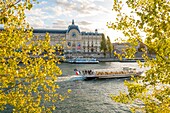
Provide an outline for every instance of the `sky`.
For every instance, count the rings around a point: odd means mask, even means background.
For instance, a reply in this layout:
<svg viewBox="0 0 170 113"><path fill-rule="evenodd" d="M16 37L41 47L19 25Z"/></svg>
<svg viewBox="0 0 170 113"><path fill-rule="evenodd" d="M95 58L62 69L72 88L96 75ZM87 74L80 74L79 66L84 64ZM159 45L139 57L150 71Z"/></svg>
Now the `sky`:
<svg viewBox="0 0 170 113"><path fill-rule="evenodd" d="M108 35L113 43L116 38L123 36L122 35L122 34L109 28L106 26L107 22L113 21L114 20L116 15L112 10L113 2L115 0L36 0L40 3L38 4L34 4L33 8L29 11L28 9L26 12L26 19L35 30L35 28L48 29L55 29L66 30L71 23L73 18L75 23L75 24L79 26L80 31L93 32L95 32L95 28L96 30L97 28L99 33L104 33L107 37Z"/></svg>

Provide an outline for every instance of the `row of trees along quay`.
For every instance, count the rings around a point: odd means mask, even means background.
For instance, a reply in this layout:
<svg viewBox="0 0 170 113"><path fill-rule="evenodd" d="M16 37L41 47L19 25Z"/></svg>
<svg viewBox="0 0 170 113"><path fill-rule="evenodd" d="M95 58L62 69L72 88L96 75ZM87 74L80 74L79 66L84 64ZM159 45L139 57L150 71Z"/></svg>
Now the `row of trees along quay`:
<svg viewBox="0 0 170 113"><path fill-rule="evenodd" d="M118 95L111 95L111 97L114 101L129 104L132 112L160 113L170 113L170 45L170 1L168 0L114 0L113 9L117 14L115 23L110 22L107 23L108 27L117 30L121 31L127 38L126 42L130 43L131 46L127 49L124 56L127 58L133 58L136 51L135 46L140 45L141 47L139 51L143 51L143 57L145 61L144 63L138 62L140 67L149 67L149 70L146 71L144 76L133 78L131 82L125 81L125 85L128 89L128 93L122 92ZM149 58L148 52L156 54L156 58ZM148 49L144 49L143 45ZM140 34L143 33L144 37ZM125 10L129 10L126 13Z"/></svg>
<svg viewBox="0 0 170 113"><path fill-rule="evenodd" d="M0 33L0 112L2 111L28 113L32 113L51 112L57 107L52 104L47 103L54 103L57 101L61 101L68 97L68 95L71 91L69 88L66 92L61 94L56 90L60 87L56 83L57 77L61 75L62 73L60 69L55 63L59 63L54 52L56 47L50 45L50 37L48 33L46 35L44 40L40 40L38 39L33 41L33 28L26 22L25 17L25 10L30 10L36 2L35 0L0 0L0 23L5 27ZM48 59L40 58L37 57L31 58L29 52L33 56L38 56L42 54L45 55L42 57L48 57ZM16 51L22 48L22 51ZM12 109L12 111L7 110Z"/></svg>
<svg viewBox="0 0 170 113"><path fill-rule="evenodd" d="M53 53L55 47L50 45L50 37L47 33L44 41L40 40L35 41L31 41L33 34L33 30L25 20L25 10L31 10L35 1L25 0L5 0L0 0L0 23L4 25L4 30L0 32L0 103L0 112L12 107L12 112L52 112L55 108L54 104L47 105L48 101L54 103L67 97L71 90L68 90L65 94L61 94L55 90L60 87L54 82L62 72L56 65L58 60ZM129 38L125 41L132 45L126 51L124 56L127 58L133 58L136 51L135 47L140 43L144 44L148 49L153 51L156 55L156 58L150 59L147 55L148 50L142 49L143 53L144 63L138 62L139 66L150 67L150 69L145 72L145 76L134 78L130 82L126 81L124 82L128 89L128 93L122 92L118 95L111 95L111 99L117 102L121 102L130 105L132 112L138 111L143 112L166 113L170 112L170 45L170 14L169 16L170 8L170 0L136 0L138 1L130 0L114 0L113 11L117 12L116 22L107 24L109 28L122 31L124 35ZM50 59L37 58L31 59L28 53L33 50L33 55L38 55L45 51L45 55ZM123 12L123 7L129 7L130 13ZM142 38L140 34L141 32L145 34L145 38ZM133 106L133 103L139 103L141 106ZM22 52L18 52L14 51L22 48ZM22 61L22 65L18 63ZM105 48L103 51L107 51Z"/></svg>
<svg viewBox="0 0 170 113"><path fill-rule="evenodd" d="M104 57L106 57L106 54L109 53L110 57L112 56L112 52L114 48L114 46L113 46L109 37L108 35L106 40L104 33L103 35L102 33L102 40L100 44L100 48L101 52L103 52Z"/></svg>

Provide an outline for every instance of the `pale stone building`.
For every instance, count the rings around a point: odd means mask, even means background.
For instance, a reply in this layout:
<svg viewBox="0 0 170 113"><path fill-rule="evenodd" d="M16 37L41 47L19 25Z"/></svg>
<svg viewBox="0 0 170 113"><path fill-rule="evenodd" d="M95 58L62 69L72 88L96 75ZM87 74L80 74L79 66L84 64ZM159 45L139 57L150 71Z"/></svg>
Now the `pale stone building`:
<svg viewBox="0 0 170 113"><path fill-rule="evenodd" d="M81 32L78 26L74 24L74 20L72 20L72 24L68 26L68 29L64 30L60 30L42 29L34 29L34 36L39 36L42 40L47 32L50 34L51 40L51 45L61 44L64 48L64 53L67 54L74 54L72 53L79 54L84 54L82 55L88 54L99 55L100 53L100 43L102 39L102 33L98 33L97 29L96 28L95 32Z"/></svg>

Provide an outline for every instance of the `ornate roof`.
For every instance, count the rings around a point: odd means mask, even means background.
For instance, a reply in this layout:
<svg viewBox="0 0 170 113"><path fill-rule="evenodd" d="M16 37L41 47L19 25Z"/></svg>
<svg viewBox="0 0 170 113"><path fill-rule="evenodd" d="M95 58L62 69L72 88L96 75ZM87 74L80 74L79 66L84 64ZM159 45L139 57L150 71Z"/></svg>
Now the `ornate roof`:
<svg viewBox="0 0 170 113"><path fill-rule="evenodd" d="M104 33L100 33L96 32L97 33L91 32L81 32L82 35L102 35Z"/></svg>
<svg viewBox="0 0 170 113"><path fill-rule="evenodd" d="M69 25L67 32L68 33L71 31L69 30L75 29L80 33L79 27L75 25L73 26L74 25Z"/></svg>
<svg viewBox="0 0 170 113"><path fill-rule="evenodd" d="M66 34L67 30L60 30L46 29L35 29L34 28L33 33L48 33L46 32L51 33L62 34Z"/></svg>
<svg viewBox="0 0 170 113"><path fill-rule="evenodd" d="M74 24L74 20L72 20L72 25L69 25L68 28L67 33L71 32L70 31L70 30L75 29L80 33L79 27L78 26Z"/></svg>

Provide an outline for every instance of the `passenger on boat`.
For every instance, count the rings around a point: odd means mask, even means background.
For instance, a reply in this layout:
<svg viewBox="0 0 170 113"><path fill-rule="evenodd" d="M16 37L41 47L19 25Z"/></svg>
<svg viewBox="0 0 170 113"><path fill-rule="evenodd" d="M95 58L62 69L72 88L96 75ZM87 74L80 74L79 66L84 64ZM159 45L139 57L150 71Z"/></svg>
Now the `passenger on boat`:
<svg viewBox="0 0 170 113"><path fill-rule="evenodd" d="M79 71L76 69L74 69L74 71Z"/></svg>
<svg viewBox="0 0 170 113"><path fill-rule="evenodd" d="M88 70L88 74L91 75L93 74L92 70Z"/></svg>
<svg viewBox="0 0 170 113"><path fill-rule="evenodd" d="M85 73L83 69L82 73L84 76Z"/></svg>
<svg viewBox="0 0 170 113"><path fill-rule="evenodd" d="M85 70L85 76L87 74L87 70Z"/></svg>
<svg viewBox="0 0 170 113"><path fill-rule="evenodd" d="M89 76L91 72L89 69L88 72Z"/></svg>

